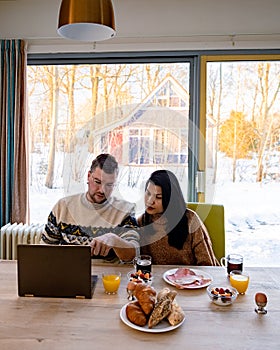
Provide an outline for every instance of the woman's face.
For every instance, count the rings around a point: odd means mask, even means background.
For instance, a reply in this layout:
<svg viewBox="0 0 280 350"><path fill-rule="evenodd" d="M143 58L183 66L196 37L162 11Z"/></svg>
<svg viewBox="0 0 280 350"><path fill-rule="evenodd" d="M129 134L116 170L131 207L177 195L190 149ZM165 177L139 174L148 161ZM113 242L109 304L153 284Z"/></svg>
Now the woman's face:
<svg viewBox="0 0 280 350"><path fill-rule="evenodd" d="M147 188L145 192L145 204L146 212L151 215L159 214L163 214L162 195L162 188L159 186L154 185L152 182L149 182Z"/></svg>

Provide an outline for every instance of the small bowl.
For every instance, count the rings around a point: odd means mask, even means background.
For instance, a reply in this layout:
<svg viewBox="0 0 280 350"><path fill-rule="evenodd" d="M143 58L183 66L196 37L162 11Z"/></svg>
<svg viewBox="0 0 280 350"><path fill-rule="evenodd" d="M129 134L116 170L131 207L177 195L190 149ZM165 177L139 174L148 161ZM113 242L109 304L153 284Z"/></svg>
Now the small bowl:
<svg viewBox="0 0 280 350"><path fill-rule="evenodd" d="M236 299L238 295L238 291L235 288L231 287L222 287L210 285L207 288L207 293L212 302L217 305L222 306L227 306L232 304Z"/></svg>
<svg viewBox="0 0 280 350"><path fill-rule="evenodd" d="M130 271L127 275L128 281L131 281L139 283L144 283L150 285L151 285L153 281L153 277L151 273L146 273L145 271L141 274L140 272L136 272L133 270L134 271Z"/></svg>

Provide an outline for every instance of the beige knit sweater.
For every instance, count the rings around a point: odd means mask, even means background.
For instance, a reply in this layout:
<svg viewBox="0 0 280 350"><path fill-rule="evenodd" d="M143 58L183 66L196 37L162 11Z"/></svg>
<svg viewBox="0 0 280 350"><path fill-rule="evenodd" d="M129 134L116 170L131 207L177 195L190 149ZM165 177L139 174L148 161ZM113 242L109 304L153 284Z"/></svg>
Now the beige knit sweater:
<svg viewBox="0 0 280 350"><path fill-rule="evenodd" d="M139 234L135 230L129 219L134 216L135 208L135 204L113 197L101 204L90 203L87 199L85 193L62 198L54 206L48 218L48 223L46 224L45 231L42 238L44 243L53 244L89 244L92 239L107 232L111 232L115 233L122 238L134 244L138 252L139 245ZM125 227L119 227L123 225Z"/></svg>
<svg viewBox="0 0 280 350"><path fill-rule="evenodd" d="M168 238L166 230L166 223L162 217L160 219L153 223L154 234L146 238L144 233L141 233L140 239L141 253L151 255L152 257L153 264L186 265L198 265L205 266L209 265L218 266L219 263L214 254L212 246L212 243L206 228L199 217L194 211L187 209L186 213L188 220L189 230L189 234L182 249L178 249L169 245L168 242ZM139 225L142 226L143 220L143 214L138 220Z"/></svg>

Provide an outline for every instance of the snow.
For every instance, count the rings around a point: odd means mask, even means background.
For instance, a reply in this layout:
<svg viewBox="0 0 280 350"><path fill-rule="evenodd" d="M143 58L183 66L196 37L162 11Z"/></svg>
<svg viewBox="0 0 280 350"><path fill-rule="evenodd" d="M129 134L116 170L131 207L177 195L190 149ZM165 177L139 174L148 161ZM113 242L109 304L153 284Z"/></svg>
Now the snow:
<svg viewBox="0 0 280 350"><path fill-rule="evenodd" d="M244 256L244 264L248 266L280 266L280 211L279 207L280 189L280 183L275 183L260 184L258 183L236 183L234 184L230 182L216 189L214 202L221 203L225 206L226 240L226 253L238 253Z"/></svg>
<svg viewBox="0 0 280 350"><path fill-rule="evenodd" d="M225 208L226 242L226 255L230 253L238 253L244 255L244 262L245 266L280 266L280 211L279 207L280 193L280 183L276 181L265 181L261 183L257 183L250 179L231 183L229 175L225 173L220 175L216 184L215 184L211 201L213 203L223 204ZM66 194L63 188L48 189L41 184L35 183L30 190L30 202L31 222L38 223L45 223L48 215L55 202ZM140 208L143 203L143 185L141 188L122 191L119 193L127 200L136 202ZM71 186L72 193L86 190L86 183ZM142 212L142 207L138 212Z"/></svg>

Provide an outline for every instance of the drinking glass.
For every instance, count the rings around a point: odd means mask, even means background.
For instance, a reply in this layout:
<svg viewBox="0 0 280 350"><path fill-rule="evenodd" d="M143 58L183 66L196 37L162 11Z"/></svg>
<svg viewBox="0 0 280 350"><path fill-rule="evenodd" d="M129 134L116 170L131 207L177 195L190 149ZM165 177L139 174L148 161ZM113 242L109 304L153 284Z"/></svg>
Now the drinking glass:
<svg viewBox="0 0 280 350"><path fill-rule="evenodd" d="M121 280L121 273L119 272L106 272L102 273L102 280L104 288L106 294L116 294L118 291Z"/></svg>
<svg viewBox="0 0 280 350"><path fill-rule="evenodd" d="M152 267L152 257L148 255L140 255L134 258L134 265L136 272L140 270L143 272L146 272L151 273Z"/></svg>
<svg viewBox="0 0 280 350"><path fill-rule="evenodd" d="M238 270L234 270L230 272L230 283L232 287L236 288L239 293L239 294L243 295L247 291L249 283L249 275L246 273Z"/></svg>
<svg viewBox="0 0 280 350"><path fill-rule="evenodd" d="M242 271L243 269L243 256L239 254L230 254L226 257L222 257L220 260L221 265L227 269L228 276L229 274L230 276L230 272L234 270L237 270Z"/></svg>

